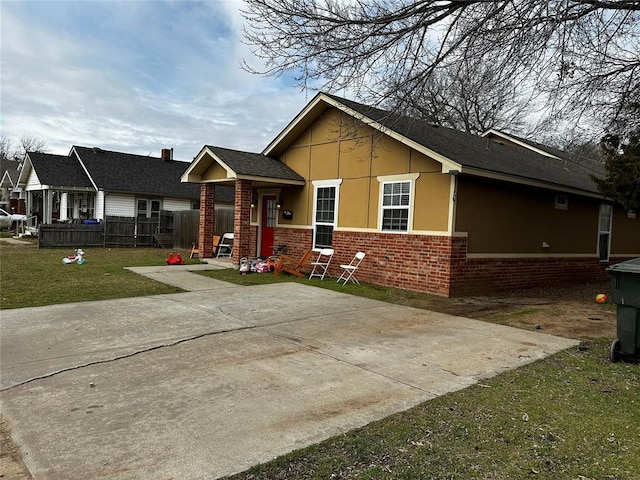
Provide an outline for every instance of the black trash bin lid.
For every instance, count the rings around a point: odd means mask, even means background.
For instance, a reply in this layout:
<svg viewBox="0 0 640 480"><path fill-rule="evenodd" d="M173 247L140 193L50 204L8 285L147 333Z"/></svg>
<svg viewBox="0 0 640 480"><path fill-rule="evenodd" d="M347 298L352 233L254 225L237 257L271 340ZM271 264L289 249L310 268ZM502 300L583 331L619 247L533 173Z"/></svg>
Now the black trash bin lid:
<svg viewBox="0 0 640 480"><path fill-rule="evenodd" d="M607 271L612 273L616 272L631 273L635 273L640 274L640 258L636 258L631 260L630 260L613 265L607 268Z"/></svg>

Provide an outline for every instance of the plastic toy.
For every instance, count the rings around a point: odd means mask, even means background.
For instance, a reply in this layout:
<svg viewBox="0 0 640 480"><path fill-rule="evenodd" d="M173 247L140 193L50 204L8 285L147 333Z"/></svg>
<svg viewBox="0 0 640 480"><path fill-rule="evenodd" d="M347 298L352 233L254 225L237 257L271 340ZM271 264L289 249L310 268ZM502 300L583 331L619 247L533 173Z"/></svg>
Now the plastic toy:
<svg viewBox="0 0 640 480"><path fill-rule="evenodd" d="M75 250L75 254L73 255L68 256L62 259L62 264L69 264L75 262L79 265L81 265L85 262L84 255L85 255L84 251L80 248Z"/></svg>
<svg viewBox="0 0 640 480"><path fill-rule="evenodd" d="M181 256L180 252L177 252L175 257L172 252L170 252L168 258L165 260L167 265L184 265L184 261Z"/></svg>
<svg viewBox="0 0 640 480"><path fill-rule="evenodd" d="M602 303L606 303L607 299L607 296L604 294L597 294L595 298L597 303L604 304Z"/></svg>

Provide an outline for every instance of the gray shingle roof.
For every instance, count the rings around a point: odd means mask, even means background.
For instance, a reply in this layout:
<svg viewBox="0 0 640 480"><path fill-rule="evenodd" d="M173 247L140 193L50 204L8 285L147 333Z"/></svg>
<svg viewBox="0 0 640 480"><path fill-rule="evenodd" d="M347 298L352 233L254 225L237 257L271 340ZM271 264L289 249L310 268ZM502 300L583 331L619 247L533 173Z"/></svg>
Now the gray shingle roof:
<svg viewBox="0 0 640 480"><path fill-rule="evenodd" d="M155 157L103 150L99 148L93 148L78 146L74 146L72 150L76 152L99 189L114 192L123 192L154 195L178 198L198 198L200 193L200 185L188 183L181 183L180 178L182 174L188 167L189 163L172 160L168 161L163 160L159 157Z"/></svg>
<svg viewBox="0 0 640 480"><path fill-rule="evenodd" d="M92 183L84 170L78 161L73 157L62 155L57 155L44 153L28 152L28 156L41 184L51 186L71 186L81 188L92 188Z"/></svg>
<svg viewBox="0 0 640 480"><path fill-rule="evenodd" d="M19 161L0 157L0 178L3 178L5 173L6 172L12 184L16 186L19 175L19 171L21 164Z"/></svg>
<svg viewBox="0 0 640 480"><path fill-rule="evenodd" d="M368 106L332 95L326 94L330 98L343 105L397 133L463 166L500 174L504 174L526 180L539 181L563 187L569 187L592 193L599 193L588 174L603 175L603 166L596 161L582 160L576 163L567 156L559 160L551 158L523 148L501 144L476 135L438 126L426 121L400 115L373 107Z"/></svg>
<svg viewBox="0 0 640 480"><path fill-rule="evenodd" d="M248 175L276 179L304 181L304 178L282 162L276 159L257 153L252 153L235 150L207 145L207 148L235 172L241 175Z"/></svg>

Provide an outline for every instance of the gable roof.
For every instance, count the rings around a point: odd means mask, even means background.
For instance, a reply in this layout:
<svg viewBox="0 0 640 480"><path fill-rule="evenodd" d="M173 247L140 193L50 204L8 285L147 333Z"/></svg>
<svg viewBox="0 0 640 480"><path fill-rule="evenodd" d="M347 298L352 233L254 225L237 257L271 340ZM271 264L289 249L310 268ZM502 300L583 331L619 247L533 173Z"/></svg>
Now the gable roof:
<svg viewBox="0 0 640 480"><path fill-rule="evenodd" d="M499 143L477 135L435 125L429 122L369 106L326 93L319 93L303 110L262 152L266 155L278 155L309 125L327 108L335 107L379 131L442 163L442 171L457 170L464 174L470 174L565 191L574 191L584 195L600 196L588 174L603 175L603 166L596 161L575 163L568 158L556 158L534 150Z"/></svg>
<svg viewBox="0 0 640 480"><path fill-rule="evenodd" d="M205 145L182 176L183 183L191 178L200 175L215 161L227 171L227 178L219 181L242 179L297 185L305 184L305 179L291 168L279 160L262 154L242 151L209 145ZM212 161L206 162L207 155L211 157Z"/></svg>
<svg viewBox="0 0 640 480"><path fill-rule="evenodd" d="M19 175L19 171L21 166L21 162L7 158L0 157L0 172L1 178L0 182L3 188L14 187L17 183Z"/></svg>
<svg viewBox="0 0 640 480"><path fill-rule="evenodd" d="M27 152L27 159L37 176L40 184L50 186L72 186L78 188L93 188L92 183L85 171L77 160L69 156L51 154L35 152ZM22 181L27 182L26 177Z"/></svg>
<svg viewBox="0 0 640 480"><path fill-rule="evenodd" d="M188 166L186 162L170 160L164 160L159 157L146 156L105 150L94 147L73 146L70 155L77 158L89 174L91 179L97 188L110 192L121 192L154 195L178 198L198 198L200 193L200 185L179 182L181 175Z"/></svg>

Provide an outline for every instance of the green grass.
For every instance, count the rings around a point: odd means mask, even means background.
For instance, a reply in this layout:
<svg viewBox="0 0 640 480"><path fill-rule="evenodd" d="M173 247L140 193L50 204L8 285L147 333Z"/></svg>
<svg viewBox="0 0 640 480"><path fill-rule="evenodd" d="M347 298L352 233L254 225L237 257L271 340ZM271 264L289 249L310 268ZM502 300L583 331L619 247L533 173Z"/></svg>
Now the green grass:
<svg viewBox="0 0 640 480"><path fill-rule="evenodd" d="M150 248L126 249L91 248L84 249L86 262L81 265L74 263L63 266L62 259L74 253L74 249L37 249L36 245L12 245L0 242L0 308L5 309L94 300L99 300L181 292L181 289L157 282L124 269L125 266L139 266L164 265L168 250ZM188 257L189 252L182 251L183 258Z"/></svg>
<svg viewBox="0 0 640 480"><path fill-rule="evenodd" d="M580 346L482 382L478 385L445 395L361 428L278 458L230 478L236 480L279 479L523 479L635 479L640 477L640 365L608 362L609 339L587 339ZM163 265L169 251L157 249L86 249L86 264L61 265L62 258L73 253L73 249L38 249L34 246L14 246L0 243L0 289L3 308L11 308L178 292L175 288L124 270L125 266ZM343 286L331 280L319 281L261 274L240 275L235 269L204 272L211 277L244 285L295 281L389 302L441 311L467 304L434 296L365 284ZM517 312L506 312L498 321L534 314L536 307L528 306ZM590 288L582 296L592 296Z"/></svg>

